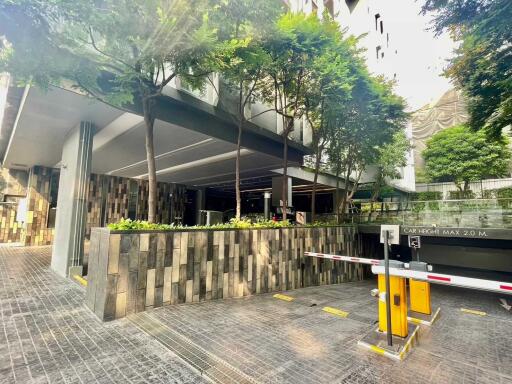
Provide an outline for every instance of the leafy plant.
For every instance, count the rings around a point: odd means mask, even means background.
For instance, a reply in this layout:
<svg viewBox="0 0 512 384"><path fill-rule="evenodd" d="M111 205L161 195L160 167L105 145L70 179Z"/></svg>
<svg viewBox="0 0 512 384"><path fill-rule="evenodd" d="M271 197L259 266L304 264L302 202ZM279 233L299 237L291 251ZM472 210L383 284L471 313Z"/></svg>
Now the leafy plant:
<svg viewBox="0 0 512 384"><path fill-rule="evenodd" d="M436 182L454 182L464 197L469 189L469 183L487 178L497 178L505 176L509 173L511 153L507 146L509 140L504 136L491 141L482 130L475 132L465 125L459 125L438 132L429 140L423 154L425 161L425 169L430 179Z"/></svg>
<svg viewBox="0 0 512 384"><path fill-rule="evenodd" d="M108 224L108 228L112 230L119 231L178 231L209 230L236 229L267 229L288 228L296 226L287 221L260 220L253 222L247 218L238 219L232 218L229 223L225 223L210 225L203 225L189 226L169 224L150 223L146 221L126 219L122 219L118 222ZM321 227L332 226L336 224L317 222L300 226L302 227Z"/></svg>
<svg viewBox="0 0 512 384"><path fill-rule="evenodd" d="M420 192L414 193L411 196L411 200L418 201L440 200L442 200L442 192L438 191L428 191L424 192Z"/></svg>
<svg viewBox="0 0 512 384"><path fill-rule="evenodd" d="M512 10L512 1L506 0L424 0L423 13L430 12L434 15L433 29L439 34L447 29L453 38L461 43L446 72L449 77L463 90L468 102L468 109L470 116L469 125L474 129L483 129L495 137L499 137L503 128L512 123L512 59L512 29L510 25Z"/></svg>

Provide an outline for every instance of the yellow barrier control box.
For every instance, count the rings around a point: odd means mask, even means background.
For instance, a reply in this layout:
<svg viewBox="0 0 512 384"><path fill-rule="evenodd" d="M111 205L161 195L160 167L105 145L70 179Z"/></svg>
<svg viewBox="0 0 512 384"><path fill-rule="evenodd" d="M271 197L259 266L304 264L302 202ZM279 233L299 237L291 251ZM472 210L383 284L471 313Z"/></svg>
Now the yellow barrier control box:
<svg viewBox="0 0 512 384"><path fill-rule="evenodd" d="M390 291L391 313L391 321L392 335L398 336L403 338L408 336L407 306L406 279L401 277L390 276ZM386 303L385 298L381 297L379 300L379 331L383 332L387 332ZM378 289L381 293L386 291L385 275L379 273L378 278Z"/></svg>
<svg viewBox="0 0 512 384"><path fill-rule="evenodd" d="M431 307L430 286L430 282L418 281L411 278L409 279L410 295L410 310L415 312L420 313L427 315L431 315L432 311Z"/></svg>

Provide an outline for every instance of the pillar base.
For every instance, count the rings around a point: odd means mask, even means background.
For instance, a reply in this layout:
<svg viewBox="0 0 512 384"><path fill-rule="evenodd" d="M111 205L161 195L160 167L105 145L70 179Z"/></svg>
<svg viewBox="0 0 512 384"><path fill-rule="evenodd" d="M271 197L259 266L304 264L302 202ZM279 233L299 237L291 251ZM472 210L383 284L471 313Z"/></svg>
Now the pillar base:
<svg viewBox="0 0 512 384"><path fill-rule="evenodd" d="M358 341L358 345L381 355L397 361L402 361L411 352L412 348L417 342L419 325L412 324L408 324L408 336L404 338L394 336L392 337L393 345L388 347L387 342L387 333L379 331L378 326L364 337L364 338Z"/></svg>
<svg viewBox="0 0 512 384"><path fill-rule="evenodd" d="M71 266L69 269L68 276L72 276L71 277L76 275L81 276L83 276L83 266L79 265L81 266Z"/></svg>
<svg viewBox="0 0 512 384"><path fill-rule="evenodd" d="M421 313L413 311L409 311L408 316L407 318L409 322L416 324L421 325L431 326L437 319L439 315L440 311L440 308L437 308L436 310L431 313L433 314L428 315Z"/></svg>

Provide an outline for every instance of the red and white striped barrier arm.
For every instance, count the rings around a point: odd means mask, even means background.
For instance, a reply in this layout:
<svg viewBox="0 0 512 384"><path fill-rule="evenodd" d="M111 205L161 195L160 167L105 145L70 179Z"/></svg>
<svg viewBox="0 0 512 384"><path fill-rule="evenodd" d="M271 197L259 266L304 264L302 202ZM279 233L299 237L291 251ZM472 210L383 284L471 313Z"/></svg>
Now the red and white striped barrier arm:
<svg viewBox="0 0 512 384"><path fill-rule="evenodd" d="M512 294L512 283L503 282L474 278L452 275L438 274L430 272L418 271L395 268L390 268L389 271L391 276L397 276L407 278L412 278L416 280L439 284L456 286L466 288L496 292L507 294ZM379 266L375 265L371 267L374 274L385 274L384 266Z"/></svg>
<svg viewBox="0 0 512 384"><path fill-rule="evenodd" d="M305 257L306 256L310 256L320 258L330 259L338 261L343 261L357 263L374 265L378 265L380 262L380 260L374 259L362 258L347 256L343 256L331 254L318 253L314 252L304 252Z"/></svg>

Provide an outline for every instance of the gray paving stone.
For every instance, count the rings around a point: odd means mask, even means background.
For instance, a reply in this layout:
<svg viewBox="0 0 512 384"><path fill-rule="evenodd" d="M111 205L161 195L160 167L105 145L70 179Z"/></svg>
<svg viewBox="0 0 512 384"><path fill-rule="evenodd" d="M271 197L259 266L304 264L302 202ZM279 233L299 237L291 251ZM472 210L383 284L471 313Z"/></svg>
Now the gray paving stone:
<svg viewBox="0 0 512 384"><path fill-rule="evenodd" d="M200 383L205 381L199 375L170 351L127 321L115 321L108 324L102 324L84 304L86 290L70 280L59 277L49 269L51 247L18 248L0 248L0 383L150 383Z"/></svg>
<svg viewBox="0 0 512 384"><path fill-rule="evenodd" d="M432 286L434 306L442 306L441 316L433 328L421 328L420 343L402 364L357 348L357 341L374 327L377 316L376 300L368 294L376 283L371 281L314 287L286 292L297 299L292 302L279 301L268 294L238 299L230 299L163 307L131 316L130 320L136 322L144 316L178 334L261 383L467 383L512 383L512 314L499 307L497 295L448 287ZM350 312L348 318L340 318L320 311L326 305ZM460 307L483 310L489 314L484 317L461 313Z"/></svg>
<svg viewBox="0 0 512 384"><path fill-rule="evenodd" d="M370 330L377 317L376 301L368 293L376 284L372 281L309 288L287 292L297 300L290 303L274 299L271 294L242 298L166 306L108 323L101 323L84 304L85 290L74 282L59 277L49 270L50 248L0 248L0 383L200 383L206 380L171 351L176 350L215 378L223 377L225 383L236 382L234 371L238 371L258 383L419 383L512 383L512 314L499 306L497 295L454 288L432 286L433 305L442 307L441 316L433 328L421 328L420 343L403 363L398 363L358 348L357 340ZM339 318L320 311L326 305L349 312L348 318ZM146 290L130 291L130 308L145 298ZM151 335L151 327L173 344L167 348ZM482 317L460 312L461 307L485 311L489 315ZM146 315L152 325L145 332L134 324ZM149 242L150 252L157 256L158 244L156 237ZM173 301L179 301L179 286L177 284ZM156 302L161 302L160 293L155 290Z"/></svg>

